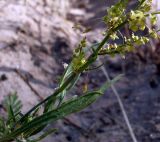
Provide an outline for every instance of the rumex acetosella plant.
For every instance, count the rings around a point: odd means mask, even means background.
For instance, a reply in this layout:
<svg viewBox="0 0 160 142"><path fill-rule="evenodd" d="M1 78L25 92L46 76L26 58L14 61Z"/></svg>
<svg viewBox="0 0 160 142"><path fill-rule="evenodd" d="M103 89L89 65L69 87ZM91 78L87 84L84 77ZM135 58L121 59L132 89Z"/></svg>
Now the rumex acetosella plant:
<svg viewBox="0 0 160 142"><path fill-rule="evenodd" d="M104 94L105 90L107 90L110 85L120 79L117 77L111 81L106 83L101 87L91 92L87 91L84 95L75 98L71 98L66 101L64 97L75 85L79 78L81 73L89 71L91 65L97 60L99 56L112 55L118 54L124 56L126 53L134 50L135 46L145 45L149 42L150 38L158 38L157 32L155 28L155 25L157 21L156 14L159 14L160 12L151 12L152 0L137 0L137 5L133 10L128 10L128 0L120 0L119 2L107 9L107 14L103 18L103 20L106 25L106 29L103 33L104 35L104 39L98 43L88 47L86 43L87 39L84 37L78 46L73 53L73 57L71 63L67 67L59 83L59 87L48 97L41 102L36 105L32 108L26 113L22 115L21 110L22 104L17 98L16 94L6 97L3 103L8 115L7 119L0 118L0 142L8 142L12 141L23 142L34 142L41 141L45 137L55 131L55 129L50 129L49 131L42 133L45 127L49 124L63 118L68 115L79 111L85 108L91 104ZM129 29L130 35L129 37L124 36L119 30L125 27L125 26ZM150 28L146 25L146 19L150 19L150 22L154 28ZM118 39L122 39L122 43L115 44ZM148 34L140 34L140 32Z"/></svg>

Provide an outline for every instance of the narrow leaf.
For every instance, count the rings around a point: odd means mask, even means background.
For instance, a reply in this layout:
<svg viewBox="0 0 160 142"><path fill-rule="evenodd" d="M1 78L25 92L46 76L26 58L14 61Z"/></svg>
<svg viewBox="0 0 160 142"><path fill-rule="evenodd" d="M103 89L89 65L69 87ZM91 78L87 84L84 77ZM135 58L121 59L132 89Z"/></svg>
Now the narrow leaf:
<svg viewBox="0 0 160 142"><path fill-rule="evenodd" d="M12 120L16 121L16 118L14 117L16 117L18 113L20 113L22 107L22 103L21 102L18 98L17 93L13 93L13 94L8 95L3 102L3 104L4 106L7 111L8 115L8 119L9 121Z"/></svg>
<svg viewBox="0 0 160 142"><path fill-rule="evenodd" d="M57 131L58 130L54 128L54 129L49 130L43 134L38 138L30 142L38 142L45 138L49 135Z"/></svg>
<svg viewBox="0 0 160 142"><path fill-rule="evenodd" d="M103 93L113 84L120 80L120 79L125 75L121 74L119 75L112 80L111 81L107 81L99 90L102 94Z"/></svg>
<svg viewBox="0 0 160 142"><path fill-rule="evenodd" d="M33 128L41 125L45 125L55 121L59 119L61 119L70 114L73 113L77 112L85 108L94 102L98 97L102 95L100 92L96 91L97 92L92 92L78 98L74 100L68 101L68 103L66 103L62 104L62 106L55 110L53 110L38 117L31 121L26 124L25 124L20 128L16 130L9 135L2 139L0 139L0 142L5 141L3 140L8 140L12 139L16 137L22 133L29 131Z"/></svg>

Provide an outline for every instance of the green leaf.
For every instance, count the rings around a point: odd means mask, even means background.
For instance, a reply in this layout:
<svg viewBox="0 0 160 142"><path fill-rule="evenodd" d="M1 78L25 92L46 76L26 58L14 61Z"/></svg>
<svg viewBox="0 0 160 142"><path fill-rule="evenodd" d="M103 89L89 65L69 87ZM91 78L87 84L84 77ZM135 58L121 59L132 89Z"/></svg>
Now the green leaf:
<svg viewBox="0 0 160 142"><path fill-rule="evenodd" d="M47 97L47 98L40 102L29 110L18 122L19 123L24 123L28 118L31 113L32 113L39 107L46 103L49 107L50 105L50 103L51 103L54 98L55 100L55 96L58 96L64 89L65 91L66 86L75 78L77 74L73 73L74 74L70 74L72 75L66 80L62 86L55 90L55 92L51 95ZM47 104L48 102L49 104Z"/></svg>
<svg viewBox="0 0 160 142"><path fill-rule="evenodd" d="M2 137L4 135L5 131L6 127L5 129L5 123L4 119L0 117L0 137Z"/></svg>
<svg viewBox="0 0 160 142"><path fill-rule="evenodd" d="M14 131L9 135L2 139L0 139L0 142L4 141L5 140L9 140L18 136L22 133L30 131L34 128L42 125L46 125L57 120L61 119L70 114L73 113L77 112L85 108L97 100L98 97L102 95L102 93L95 91L96 92L92 92L80 97L63 104L57 109L46 113L25 124L18 129Z"/></svg>
<svg viewBox="0 0 160 142"><path fill-rule="evenodd" d="M72 80L66 87L57 97L57 98L59 102L58 101L58 106L60 106L63 101L64 98L67 92L68 91L74 87L78 80L80 76L80 74L77 74ZM72 73L73 71L72 66L73 66L72 62L71 62L66 69L66 70L63 76L62 77L62 78L59 85L61 87L68 78ZM53 105L55 105L51 102L47 104L48 106ZM55 100L54 104L56 102Z"/></svg>
<svg viewBox="0 0 160 142"><path fill-rule="evenodd" d="M70 63L65 70L65 71L62 77L61 78L59 86L60 85L61 86L69 75L71 74L73 70L72 69L72 63Z"/></svg>
<svg viewBox="0 0 160 142"><path fill-rule="evenodd" d="M121 74L119 75L112 80L111 81L107 81L99 90L99 92L103 93L113 84L120 80L120 79L125 75Z"/></svg>
<svg viewBox="0 0 160 142"><path fill-rule="evenodd" d="M38 128L38 127L46 125L52 122L54 122L65 117L66 116L72 113L78 112L79 111L87 107L94 102L103 94L105 90L106 90L114 83L121 78L122 75L119 76L115 78L111 81L102 86L98 91L90 92L83 96L77 97L79 98L72 99L64 103L58 108L56 109L43 114L43 115L40 116L25 124L18 129L16 130L10 135L2 139L0 139L0 142L3 140L7 140L18 136L22 133L27 133L33 129L34 128Z"/></svg>
<svg viewBox="0 0 160 142"><path fill-rule="evenodd" d="M22 107L22 103L21 102L18 98L16 91L15 93L8 95L3 102L3 104L6 110L7 110L8 116L8 121L12 121L11 120L15 122L16 121L16 117L20 112Z"/></svg>
<svg viewBox="0 0 160 142"><path fill-rule="evenodd" d="M54 128L52 129L51 129L41 135L41 136L34 140L29 141L31 142L38 142L45 138L49 135L57 131L58 130Z"/></svg>

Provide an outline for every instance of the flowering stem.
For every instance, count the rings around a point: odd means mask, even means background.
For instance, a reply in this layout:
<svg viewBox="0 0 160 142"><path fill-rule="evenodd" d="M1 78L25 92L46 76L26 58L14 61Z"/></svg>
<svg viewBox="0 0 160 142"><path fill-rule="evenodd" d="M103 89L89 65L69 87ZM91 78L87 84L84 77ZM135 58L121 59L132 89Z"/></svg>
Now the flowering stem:
<svg viewBox="0 0 160 142"><path fill-rule="evenodd" d="M160 11L155 11L157 12L153 12L146 14L145 15L145 16L154 15L160 14Z"/></svg>

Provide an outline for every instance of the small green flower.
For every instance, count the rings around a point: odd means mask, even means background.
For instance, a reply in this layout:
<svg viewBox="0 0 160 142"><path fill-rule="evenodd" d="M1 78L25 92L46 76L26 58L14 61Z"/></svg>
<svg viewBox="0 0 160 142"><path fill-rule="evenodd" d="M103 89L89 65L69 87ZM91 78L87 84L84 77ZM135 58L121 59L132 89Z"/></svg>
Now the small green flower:
<svg viewBox="0 0 160 142"><path fill-rule="evenodd" d="M139 46L142 45L147 44L145 43L149 42L149 38L144 36L137 36L133 34L135 33L132 33L132 39L135 44Z"/></svg>
<svg viewBox="0 0 160 142"><path fill-rule="evenodd" d="M106 24L108 29L112 29L116 27L123 22L126 17L125 10L125 2L123 3L124 2L119 2L113 6L111 6L111 7L107 9L107 15L103 17L103 20L105 24Z"/></svg>
<svg viewBox="0 0 160 142"><path fill-rule="evenodd" d="M157 32L153 29L149 29L149 33L151 37L157 39L158 37L158 36Z"/></svg>
<svg viewBox="0 0 160 142"><path fill-rule="evenodd" d="M78 53L80 54L74 55L72 62L72 67L74 71L78 70L80 67L86 63L85 55L84 52L83 52Z"/></svg>
<svg viewBox="0 0 160 142"><path fill-rule="evenodd" d="M143 12L149 12L151 10L152 0L145 0L139 9Z"/></svg>
<svg viewBox="0 0 160 142"><path fill-rule="evenodd" d="M110 35L110 38L113 40L119 39L119 37L118 37L116 32L114 32L114 33Z"/></svg>
<svg viewBox="0 0 160 142"><path fill-rule="evenodd" d="M145 24L146 18L143 12L138 10L134 11L131 11L130 14L129 23L129 27L132 31L136 32L138 29L143 31L145 29L146 25Z"/></svg>
<svg viewBox="0 0 160 142"><path fill-rule="evenodd" d="M157 19L156 15L150 14L150 16L151 24L154 25L157 23Z"/></svg>

